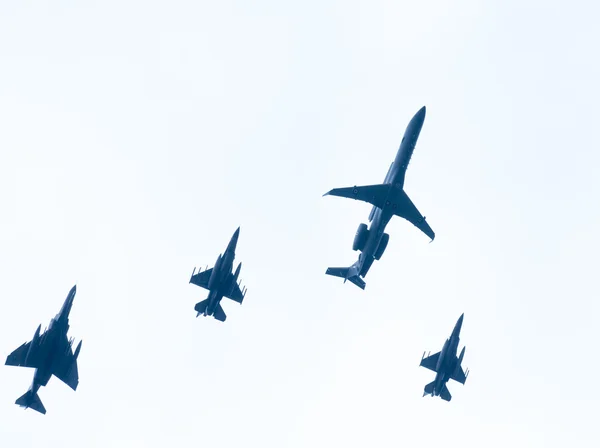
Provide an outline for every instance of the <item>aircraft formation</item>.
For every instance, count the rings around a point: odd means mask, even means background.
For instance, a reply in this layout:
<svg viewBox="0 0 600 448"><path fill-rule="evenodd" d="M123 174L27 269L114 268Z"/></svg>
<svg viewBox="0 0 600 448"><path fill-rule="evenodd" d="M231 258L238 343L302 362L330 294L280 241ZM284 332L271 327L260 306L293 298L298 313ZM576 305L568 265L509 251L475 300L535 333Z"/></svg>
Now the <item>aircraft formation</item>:
<svg viewBox="0 0 600 448"><path fill-rule="evenodd" d="M364 290L366 285L364 278L375 260L380 260L389 242L389 234L385 233L385 228L393 216L399 216L412 223L433 241L435 233L410 199L404 189L405 174L425 120L426 108L422 107L409 122L394 160L390 166L382 184L331 189L326 195L344 197L366 202L374 205L368 217L370 227L363 223L359 225L352 246L353 250L359 252L358 260L349 267L329 267L325 274L342 278ZM28 391L16 400L15 404L45 414L46 410L38 395L39 387L46 386L53 375L76 391L79 382L77 361L81 348L81 340L73 351L72 347L74 340L68 338L69 316L76 293L76 286L73 286L59 312L42 334L40 325L36 330L32 340L21 345L8 356L5 365L31 368L35 369L32 385ZM227 319L220 302L225 297L242 304L247 291L238 280L241 269L241 261L233 272L233 267L240 230L239 226L231 238L223 254L219 255L213 267L197 271L195 267L189 282L209 291L207 298L197 303L194 308L198 315L211 316L222 323ZM465 352L465 346L457 357L459 336L463 321L464 313L459 318L450 336L445 342L441 351L426 357L424 352L420 365L436 373L435 379L424 387L424 395L438 396L447 402L452 398L446 384L451 379L462 384L466 381L469 371L464 371L461 365Z"/></svg>

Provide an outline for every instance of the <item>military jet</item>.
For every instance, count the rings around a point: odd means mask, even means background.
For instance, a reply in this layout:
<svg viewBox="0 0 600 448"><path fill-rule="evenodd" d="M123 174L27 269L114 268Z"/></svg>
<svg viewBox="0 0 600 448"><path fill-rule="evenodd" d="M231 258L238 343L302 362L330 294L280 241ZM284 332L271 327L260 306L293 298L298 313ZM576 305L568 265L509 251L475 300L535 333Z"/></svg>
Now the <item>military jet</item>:
<svg viewBox="0 0 600 448"><path fill-rule="evenodd" d="M464 312L458 320L449 339L446 340L441 352L425 357L425 352L419 365L436 372L435 380L425 386L423 395L439 396L446 401L450 401L452 397L446 385L450 378L464 385L470 371L463 372L461 365L465 352L465 347L462 349L458 359L456 355L459 342L459 335L463 320Z"/></svg>
<svg viewBox="0 0 600 448"><path fill-rule="evenodd" d="M37 328L31 342L24 343L7 357L5 365L35 368L33 382L29 390L22 396L16 400L15 404L25 408L30 408L45 415L46 411L37 393L41 386L46 386L52 375L58 378L74 390L76 390L79 382L78 375L77 359L80 352L82 341L77 345L74 354L72 350L73 339L67 339L67 334L69 327L68 317L76 294L76 285L70 291L59 313L51 321L48 328L40 335L41 325Z"/></svg>
<svg viewBox="0 0 600 448"><path fill-rule="evenodd" d="M242 289L237 281L241 268L241 261L238 265L234 273L232 273L233 262L235 257L235 251L239 235L240 228L238 227L231 239L224 253L219 255L213 268L195 273L195 268L189 282L209 290L209 294L207 299L196 304L197 318L201 313L205 316L212 316L216 319L222 322L226 321L226 316L220 304L222 298L226 297L241 304L246 294L246 288Z"/></svg>
<svg viewBox="0 0 600 448"><path fill-rule="evenodd" d="M367 202L373 205L368 219L371 224L369 229L365 223L360 224L356 233L352 247L353 251L360 251L358 261L349 267L332 267L327 269L326 274L343 278L364 289L366 284L362 277L366 275L374 260L380 260L389 242L389 235L383 232L388 223L394 215L402 217L413 224L433 240L436 235L404 191L405 174L425 119L426 109L424 105L412 118L407 127L396 156L389 169L382 184L333 189L324 195L338 196Z"/></svg>

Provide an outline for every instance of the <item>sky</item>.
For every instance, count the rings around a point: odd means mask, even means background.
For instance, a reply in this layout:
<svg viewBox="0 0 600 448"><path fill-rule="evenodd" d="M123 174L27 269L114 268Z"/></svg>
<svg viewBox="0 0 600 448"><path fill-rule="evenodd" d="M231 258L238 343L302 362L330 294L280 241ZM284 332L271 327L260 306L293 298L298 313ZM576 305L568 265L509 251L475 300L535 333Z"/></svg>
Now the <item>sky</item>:
<svg viewBox="0 0 600 448"><path fill-rule="evenodd" d="M597 274L600 183L597 179L600 110L598 5L590 1L310 1L104 1L0 2L0 354L8 355L57 313L72 285L78 284L68 334L83 342L78 362L80 382L76 393L54 377L39 394L48 412L45 416L13 404L31 385L32 369L0 366L0 438L2 446L19 447L318 447L598 447L598 343L600 336ZM369 204L322 195L331 188L382 183L410 118L425 104L427 116L406 177L405 190L436 232L434 243L409 223L397 217L388 224L389 248L367 275L365 291L324 273L328 266L349 266L357 256L350 248L357 226L368 219ZM208 294L188 282L194 267L212 266L238 226L242 227L235 260L244 262L240 278L249 290L242 306L224 299L227 322L196 316L193 307ZM461 343L467 346L463 364L472 371L465 385L449 382L452 402L421 395L435 374L418 366L424 351L438 352L463 311Z"/></svg>

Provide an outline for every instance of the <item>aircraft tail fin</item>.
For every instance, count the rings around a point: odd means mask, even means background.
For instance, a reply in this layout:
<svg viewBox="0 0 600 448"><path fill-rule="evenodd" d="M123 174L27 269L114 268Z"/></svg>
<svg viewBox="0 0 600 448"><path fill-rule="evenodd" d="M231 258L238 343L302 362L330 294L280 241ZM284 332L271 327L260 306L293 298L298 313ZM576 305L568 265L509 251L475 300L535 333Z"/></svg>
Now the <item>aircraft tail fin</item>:
<svg viewBox="0 0 600 448"><path fill-rule="evenodd" d="M423 396L430 395L432 395L433 397L434 391L435 380L425 386Z"/></svg>
<svg viewBox="0 0 600 448"><path fill-rule="evenodd" d="M198 312L197 317L201 314L205 314L206 313L209 302L209 300L207 299L196 304L194 309Z"/></svg>
<svg viewBox="0 0 600 448"><path fill-rule="evenodd" d="M344 282L347 280L364 290L366 285L366 283L360 276L355 274L356 273L351 272L352 268L335 267L331 267L327 269L326 274L329 275L344 278Z"/></svg>
<svg viewBox="0 0 600 448"><path fill-rule="evenodd" d="M46 414L46 410L41 401L38 394L33 392L32 390L28 390L27 392L16 400L15 404L25 408L30 408L34 410L43 414Z"/></svg>
<svg viewBox="0 0 600 448"><path fill-rule="evenodd" d="M217 305L213 314L213 317L218 320L222 322L224 322L226 319L226 314L225 314L223 309L220 304L217 304Z"/></svg>

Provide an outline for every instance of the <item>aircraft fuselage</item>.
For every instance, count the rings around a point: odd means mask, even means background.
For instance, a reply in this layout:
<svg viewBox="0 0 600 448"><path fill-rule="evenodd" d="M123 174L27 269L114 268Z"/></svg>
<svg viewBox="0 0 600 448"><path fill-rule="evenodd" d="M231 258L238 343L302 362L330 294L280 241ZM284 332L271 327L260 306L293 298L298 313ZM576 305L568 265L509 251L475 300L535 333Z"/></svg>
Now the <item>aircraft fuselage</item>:
<svg viewBox="0 0 600 448"><path fill-rule="evenodd" d="M384 206L383 208L373 207L370 217L371 222L367 239L364 248L359 256L360 270L360 275L364 277L367 273L375 259L375 254L380 244L387 225L395 213L399 197L403 192L406 171L411 158L424 122L425 116L425 106L415 114L409 123L406 129L395 159L389 169L383 183L392 185Z"/></svg>
<svg viewBox="0 0 600 448"><path fill-rule="evenodd" d="M448 382L460 362L456 355L460 340L459 336L462 324L463 317L461 315L449 339L446 340L442 349L436 368L437 371L435 379L434 395L439 395L442 390L444 384Z"/></svg>
<svg viewBox="0 0 600 448"><path fill-rule="evenodd" d="M234 234L227 247L224 253L218 257L212 272L209 284L213 287L209 290L208 305L205 314L211 315L214 313L215 309L227 292L223 290L224 286L230 284L227 281L228 277L239 274L239 268L234 275L232 272L233 264L235 257L235 251L239 234L239 228Z"/></svg>

